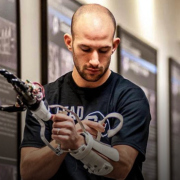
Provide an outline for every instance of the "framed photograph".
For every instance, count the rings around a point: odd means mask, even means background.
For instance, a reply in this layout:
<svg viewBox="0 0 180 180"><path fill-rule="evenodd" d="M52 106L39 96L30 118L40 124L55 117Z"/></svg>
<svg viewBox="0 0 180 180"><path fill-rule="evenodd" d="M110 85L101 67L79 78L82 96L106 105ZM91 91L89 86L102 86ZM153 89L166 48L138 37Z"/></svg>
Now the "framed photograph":
<svg viewBox="0 0 180 180"><path fill-rule="evenodd" d="M143 164L143 170L144 179L149 180L157 180L158 177L157 172L158 172L157 167L157 84L156 86L157 80L157 51L131 34L119 26L117 28L117 34L119 38L120 36L121 42L118 51L118 72L124 77L128 79L142 88L146 95L149 101L151 114L151 119L149 132L149 136L146 154L146 160Z"/></svg>
<svg viewBox="0 0 180 180"><path fill-rule="evenodd" d="M74 13L81 5L82 4L80 4L74 0L41 0L41 16L42 24L41 22L42 34L42 45L41 43L42 51L41 50L42 57L41 55L42 63L42 83L43 85L50 82L54 81L60 77L61 76L70 71L72 71L73 67L73 60L72 55L69 51L65 45L64 40L64 34L67 33L71 34L71 19Z"/></svg>
<svg viewBox="0 0 180 180"><path fill-rule="evenodd" d="M170 109L170 150L171 174L171 180L179 180L180 178L180 173L179 169L180 165L180 156L179 152L180 144L180 63L178 63L175 59L171 58L169 58L169 87Z"/></svg>
<svg viewBox="0 0 180 180"><path fill-rule="evenodd" d="M19 11L19 0L0 0L0 69L5 69L16 75L20 78L20 34ZM16 180L20 179L19 172L19 147L21 139L20 114L14 113L9 113L0 111L0 140L1 144L0 151L0 180ZM12 87L3 76L0 75L0 105L8 105L15 104L16 100L16 94Z"/></svg>

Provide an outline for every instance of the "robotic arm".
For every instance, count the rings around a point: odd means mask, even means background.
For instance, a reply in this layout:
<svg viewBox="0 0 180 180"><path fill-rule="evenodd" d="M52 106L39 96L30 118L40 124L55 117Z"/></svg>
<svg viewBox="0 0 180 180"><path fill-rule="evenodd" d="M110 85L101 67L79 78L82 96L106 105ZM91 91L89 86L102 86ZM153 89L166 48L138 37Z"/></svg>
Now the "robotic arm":
<svg viewBox="0 0 180 180"><path fill-rule="evenodd" d="M12 85L17 94L17 102L13 105L0 105L0 110L8 112L21 112L29 109L32 113L39 123L41 127L40 135L43 142L58 155L58 156L64 152L68 152L75 158L83 162L85 168L91 173L98 175L104 175L108 174L113 170L113 166L107 161L96 153L94 152L97 151L107 157L114 161L119 161L119 154L117 150L101 142L100 141L102 133L98 132L97 139L93 139L92 135L87 132L84 127L83 124L79 118L76 113L60 105L49 105L47 108L44 102L45 96L44 89L42 85L36 82L31 82L27 80L25 82L20 79L14 75L10 72L4 69L0 69L0 74L5 77L8 82ZM52 147L45 137L45 126L44 121L52 120L53 114L50 113L50 108L60 108L68 112L69 112L75 116L83 131L82 135L85 139L86 145L83 145L76 150L62 150L60 144L59 144L57 148ZM103 120L98 123L103 123L109 118L117 118L120 122L116 128L112 129L107 132L109 138L115 135L121 128L123 124L123 118L121 114L113 112L107 115Z"/></svg>
<svg viewBox="0 0 180 180"><path fill-rule="evenodd" d="M10 112L19 112L24 111L28 108L31 110L36 110L43 99L44 97L44 90L42 86L40 84L36 83L32 83L29 81L24 82L18 78L13 74L4 69L0 69L0 74L5 77L8 82L13 86L15 91L17 92L17 102L14 104L16 105L8 106L5 105L0 107L1 108L0 110Z"/></svg>

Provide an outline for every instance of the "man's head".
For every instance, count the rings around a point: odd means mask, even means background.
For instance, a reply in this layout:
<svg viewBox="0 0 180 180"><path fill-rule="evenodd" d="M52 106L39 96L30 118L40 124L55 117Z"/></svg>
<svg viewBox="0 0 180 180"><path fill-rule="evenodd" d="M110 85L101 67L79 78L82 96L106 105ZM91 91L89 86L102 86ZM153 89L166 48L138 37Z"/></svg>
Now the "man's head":
<svg viewBox="0 0 180 180"><path fill-rule="evenodd" d="M76 25L78 21L79 18L83 15L87 14L91 14L92 15L93 13L96 18L100 16L104 16L109 18L107 20L111 21L112 24L114 28L114 31L113 36L114 36L116 28L116 21L112 13L107 8L102 6L98 4L86 4L88 5L84 5L79 8L74 14L72 18L71 29L71 33L74 38L75 32L78 31L74 29L76 29Z"/></svg>
<svg viewBox="0 0 180 180"><path fill-rule="evenodd" d="M65 43L69 50L72 51L75 68L73 70L73 77L75 81L79 86L90 87L95 87L105 82L108 77L110 73L109 66L112 54L116 49L119 43L119 38L114 39L114 35L116 27L115 19L111 13L108 9L100 5L96 4L87 4L89 5L84 5L79 8L75 13L73 17L71 31L72 29L72 35L65 34L64 37Z"/></svg>

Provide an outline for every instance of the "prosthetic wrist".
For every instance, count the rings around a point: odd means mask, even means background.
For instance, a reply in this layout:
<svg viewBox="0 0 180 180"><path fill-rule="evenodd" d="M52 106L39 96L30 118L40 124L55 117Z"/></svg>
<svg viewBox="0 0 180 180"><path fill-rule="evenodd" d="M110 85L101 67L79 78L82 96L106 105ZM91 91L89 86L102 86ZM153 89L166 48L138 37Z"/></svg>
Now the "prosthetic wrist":
<svg viewBox="0 0 180 180"><path fill-rule="evenodd" d="M82 134L85 138L86 145L85 143L76 150L71 150L70 154L76 159L81 161L84 165L84 168L89 170L87 171L90 173L92 173L98 175L106 175L110 173L113 169L113 166L105 159L98 154L99 153L114 161L118 161L119 159L119 154L117 150L107 145L93 139L92 135L88 133L82 133L81 136Z"/></svg>

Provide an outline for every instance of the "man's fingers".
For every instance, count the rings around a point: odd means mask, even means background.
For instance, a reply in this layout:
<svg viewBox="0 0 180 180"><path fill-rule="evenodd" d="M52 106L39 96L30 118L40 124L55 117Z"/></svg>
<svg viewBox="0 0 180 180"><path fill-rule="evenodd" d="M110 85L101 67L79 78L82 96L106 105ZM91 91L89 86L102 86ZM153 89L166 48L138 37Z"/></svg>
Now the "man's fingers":
<svg viewBox="0 0 180 180"><path fill-rule="evenodd" d="M89 120L84 120L83 123L85 121L85 124L91 128L94 129L99 132L104 132L105 131L105 127L101 124L97 122L91 121Z"/></svg>
<svg viewBox="0 0 180 180"><path fill-rule="evenodd" d="M54 121L52 122L63 121L73 121L74 123L74 120L70 117L64 114L60 113L53 115L52 120Z"/></svg>
<svg viewBox="0 0 180 180"><path fill-rule="evenodd" d="M97 136L97 131L94 129L87 126L86 127L85 129L92 135L95 136Z"/></svg>
<svg viewBox="0 0 180 180"><path fill-rule="evenodd" d="M57 121L53 123L53 128L67 128L72 130L76 127L75 126L74 122L68 121L64 121L60 122L62 121Z"/></svg>
<svg viewBox="0 0 180 180"><path fill-rule="evenodd" d="M53 126L52 124L53 128L64 128L62 127L66 128L70 128L70 129L74 128L75 122L74 124L74 120L70 117L66 115L62 114L59 113L59 114L54 115L52 121L53 119Z"/></svg>
<svg viewBox="0 0 180 180"><path fill-rule="evenodd" d="M68 121L74 123L74 120L68 116L64 114L58 113L60 114L55 114L52 119L54 121L53 126L54 127L60 126L55 123L61 124L63 122ZM100 123L88 120L84 120L81 122L85 125L86 125L91 128L97 130L95 131L103 132L105 131L105 127L101 124ZM62 126L64 125L63 123Z"/></svg>
<svg viewBox="0 0 180 180"><path fill-rule="evenodd" d="M70 135L71 134L71 130L70 130L66 128L54 128L52 129L52 133L54 136L63 135Z"/></svg>

